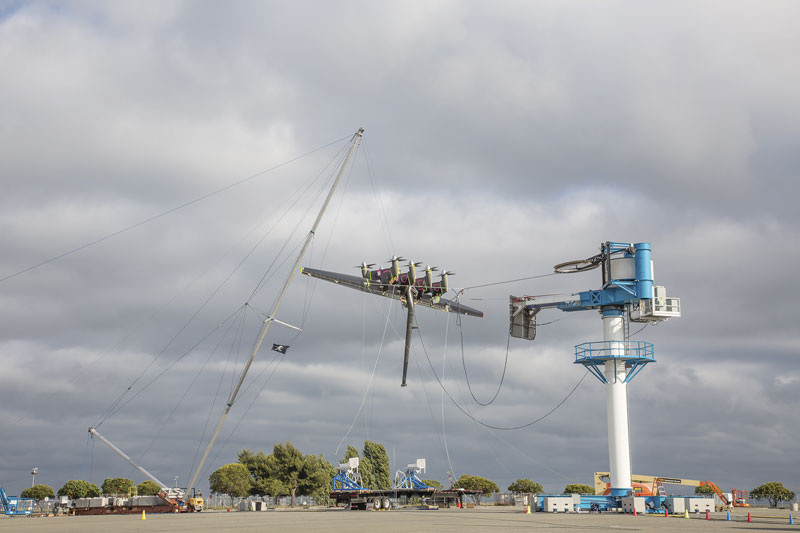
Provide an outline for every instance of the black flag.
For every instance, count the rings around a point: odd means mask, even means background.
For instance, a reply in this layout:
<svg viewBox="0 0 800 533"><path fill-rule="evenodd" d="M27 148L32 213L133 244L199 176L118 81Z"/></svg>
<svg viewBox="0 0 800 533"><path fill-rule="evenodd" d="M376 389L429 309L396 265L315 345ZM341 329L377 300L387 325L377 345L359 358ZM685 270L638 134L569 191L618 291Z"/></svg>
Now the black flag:
<svg viewBox="0 0 800 533"><path fill-rule="evenodd" d="M275 344L273 344L272 350L280 353L285 354L289 347L289 345Z"/></svg>

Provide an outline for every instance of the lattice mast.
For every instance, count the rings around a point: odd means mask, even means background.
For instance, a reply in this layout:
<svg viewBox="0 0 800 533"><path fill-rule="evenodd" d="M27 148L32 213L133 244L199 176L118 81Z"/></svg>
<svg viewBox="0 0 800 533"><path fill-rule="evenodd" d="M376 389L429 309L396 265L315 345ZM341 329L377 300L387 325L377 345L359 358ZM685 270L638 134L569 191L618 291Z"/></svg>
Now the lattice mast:
<svg viewBox="0 0 800 533"><path fill-rule="evenodd" d="M351 158L362 138L364 129L360 128L352 138L349 150L310 230L305 239L293 266L290 270L279 295L275 302L269 315L264 321L260 334L249 358L245 364L237 382L210 438L206 448L190 479L187 493L191 491L200 473L230 410L234 403L250 368L271 326L273 321L281 322L276 320L278 310L286 294L294 276L300 269L300 265L304 255L314 238L316 231Z"/></svg>

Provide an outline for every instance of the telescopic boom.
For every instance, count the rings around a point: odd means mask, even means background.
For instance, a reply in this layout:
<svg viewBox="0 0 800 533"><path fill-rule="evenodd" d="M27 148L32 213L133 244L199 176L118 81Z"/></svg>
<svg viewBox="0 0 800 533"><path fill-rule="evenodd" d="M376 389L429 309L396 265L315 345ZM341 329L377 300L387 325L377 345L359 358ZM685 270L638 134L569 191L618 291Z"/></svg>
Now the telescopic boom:
<svg viewBox="0 0 800 533"><path fill-rule="evenodd" d="M149 479L156 483L161 488L168 489L169 487L140 465L133 461L130 457L100 434L94 427L89 427L88 431L92 436L97 438L115 452L126 461Z"/></svg>

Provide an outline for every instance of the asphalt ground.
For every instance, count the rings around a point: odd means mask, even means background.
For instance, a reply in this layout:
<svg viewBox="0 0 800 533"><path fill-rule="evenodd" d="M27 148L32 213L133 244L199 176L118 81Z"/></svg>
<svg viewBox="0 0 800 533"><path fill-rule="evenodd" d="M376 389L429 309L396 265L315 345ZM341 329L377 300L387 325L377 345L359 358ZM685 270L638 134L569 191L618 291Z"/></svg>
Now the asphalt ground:
<svg viewBox="0 0 800 533"><path fill-rule="evenodd" d="M232 531L240 532L255 531L301 532L332 531L398 533L425 531L438 532L537 531L550 530L599 531L617 530L624 531L716 531L733 530L766 531L800 531L800 520L794 526L789 524L789 511L758 509L751 510L752 522L747 523L747 511L737 510L727 522L725 513L711 513L711 520L706 520L704 515L691 515L689 519L677 516L627 515L613 513L591 514L560 514L542 513L524 514L519 507L487 507L474 509L367 511L328 510L245 512L208 512L176 515L172 514L148 515L145 521L138 515L63 517L0 517L0 531L39 532L49 531L70 532L129 532Z"/></svg>

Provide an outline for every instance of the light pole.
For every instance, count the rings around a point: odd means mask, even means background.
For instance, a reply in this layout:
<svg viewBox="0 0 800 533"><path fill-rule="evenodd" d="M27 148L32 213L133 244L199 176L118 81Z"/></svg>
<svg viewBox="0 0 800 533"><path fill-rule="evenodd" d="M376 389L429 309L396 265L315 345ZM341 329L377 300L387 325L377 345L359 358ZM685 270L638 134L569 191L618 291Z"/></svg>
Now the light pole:
<svg viewBox="0 0 800 533"><path fill-rule="evenodd" d="M175 488L178 488L178 481L179 477L177 474L174 478L175 482Z"/></svg>
<svg viewBox="0 0 800 533"><path fill-rule="evenodd" d="M34 467L31 472L32 478L32 487L35 486L35 478L38 471L38 468Z"/></svg>

